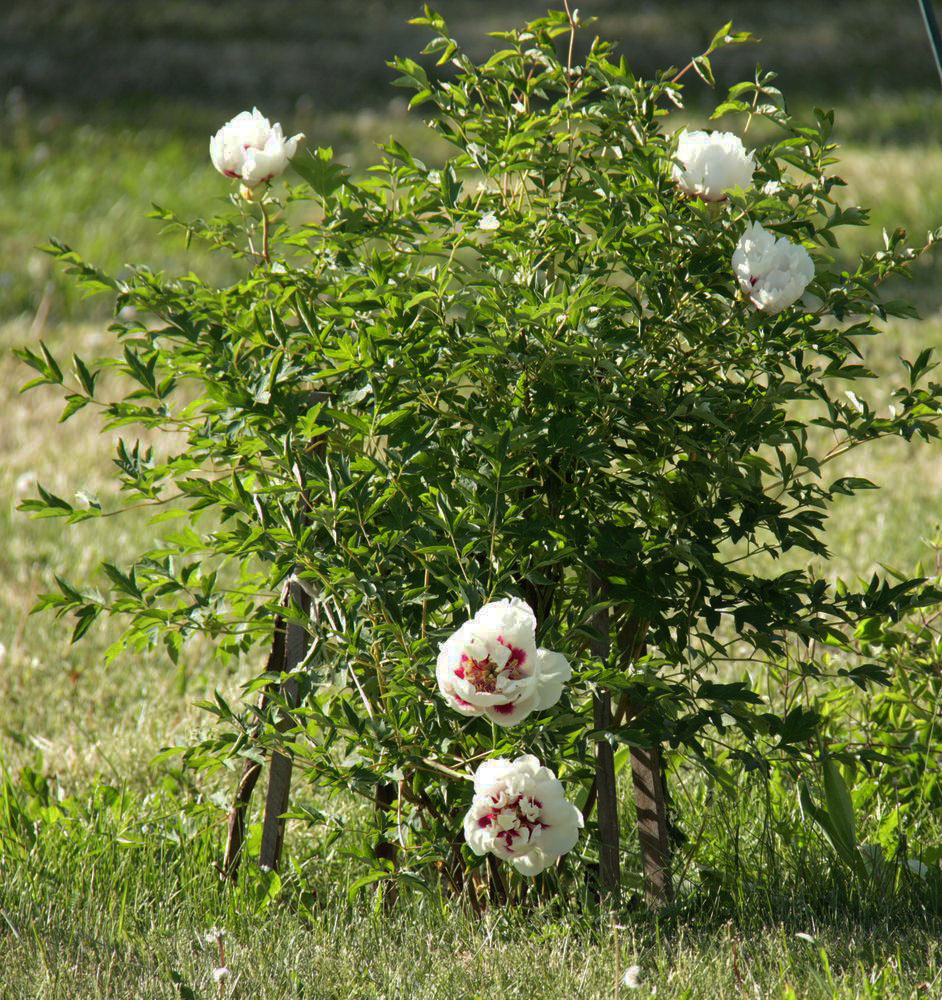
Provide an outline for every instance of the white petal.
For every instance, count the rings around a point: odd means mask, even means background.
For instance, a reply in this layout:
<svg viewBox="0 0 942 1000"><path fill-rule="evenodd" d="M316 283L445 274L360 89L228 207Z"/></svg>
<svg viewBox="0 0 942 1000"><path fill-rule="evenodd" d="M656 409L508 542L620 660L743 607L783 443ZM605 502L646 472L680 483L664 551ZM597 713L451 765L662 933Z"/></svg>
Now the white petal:
<svg viewBox="0 0 942 1000"><path fill-rule="evenodd" d="M513 702L506 702L502 705L498 704L490 705L485 708L485 713L494 723L503 727L509 727L517 724L523 720L537 708L537 697L535 691L532 696Z"/></svg>
<svg viewBox="0 0 942 1000"><path fill-rule="evenodd" d="M556 704L561 696L564 684L571 679L572 669L566 657L559 653L540 648L537 652L537 688L539 699L537 710L542 711L551 707Z"/></svg>
<svg viewBox="0 0 942 1000"><path fill-rule="evenodd" d="M535 632L537 623L534 612L527 603L517 598L512 598L489 603L483 606L474 617L474 620L489 630L499 633L503 631L514 631L518 629L527 629L531 632Z"/></svg>
<svg viewBox="0 0 942 1000"><path fill-rule="evenodd" d="M573 818L570 822L544 828L542 832L541 849L545 852L560 856L571 851L578 841L580 827Z"/></svg>
<svg viewBox="0 0 942 1000"><path fill-rule="evenodd" d="M545 853L542 849L535 849L525 855L512 859L510 863L521 874L527 877L534 877L552 865L557 860L554 855Z"/></svg>

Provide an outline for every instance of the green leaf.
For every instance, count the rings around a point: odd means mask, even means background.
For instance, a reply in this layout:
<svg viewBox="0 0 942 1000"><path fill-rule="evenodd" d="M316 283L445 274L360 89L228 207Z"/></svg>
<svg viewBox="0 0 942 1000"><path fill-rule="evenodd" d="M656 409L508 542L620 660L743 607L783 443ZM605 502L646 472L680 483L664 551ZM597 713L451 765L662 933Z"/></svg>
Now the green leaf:
<svg viewBox="0 0 942 1000"><path fill-rule="evenodd" d="M748 31L733 32L731 20L717 31L706 51L707 55L724 46L759 41Z"/></svg>
<svg viewBox="0 0 942 1000"><path fill-rule="evenodd" d="M715 87L715 80L709 58L704 54L693 59L693 68L701 78L711 87Z"/></svg>
<svg viewBox="0 0 942 1000"><path fill-rule="evenodd" d="M352 903L356 896L362 888L381 880L389 878L390 874L387 870L377 869L367 873L354 881L350 886L348 890L348 898Z"/></svg>
<svg viewBox="0 0 942 1000"><path fill-rule="evenodd" d="M95 390L95 379L98 374L92 375L84 362L77 354L73 354L73 364L78 378L83 389L88 396L93 398Z"/></svg>
<svg viewBox="0 0 942 1000"><path fill-rule="evenodd" d="M326 199L345 183L349 173L343 165L333 162L333 150L329 147L306 151L308 155L297 156L290 161L293 168L317 194Z"/></svg>
<svg viewBox="0 0 942 1000"><path fill-rule="evenodd" d="M848 788L834 760L826 756L823 762L823 772L825 795L829 815L836 840L835 846L845 861L853 867L857 866L858 858L853 805Z"/></svg>
<svg viewBox="0 0 942 1000"><path fill-rule="evenodd" d="M85 407L91 401L87 396L71 394L66 397L67 403L58 419L61 424L66 421L74 414Z"/></svg>

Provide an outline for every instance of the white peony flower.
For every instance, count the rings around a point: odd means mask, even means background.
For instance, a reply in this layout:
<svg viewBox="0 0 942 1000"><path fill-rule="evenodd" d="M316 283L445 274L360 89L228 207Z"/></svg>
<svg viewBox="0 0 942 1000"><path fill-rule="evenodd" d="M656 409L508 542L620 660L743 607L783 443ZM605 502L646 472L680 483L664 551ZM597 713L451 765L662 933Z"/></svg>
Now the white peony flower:
<svg viewBox="0 0 942 1000"><path fill-rule="evenodd" d="M285 140L280 123L272 126L256 107L252 112L244 111L225 124L210 140L210 154L213 164L219 172L228 177L241 180L246 187L253 188L280 175L296 152L298 143L304 136L299 134Z"/></svg>
<svg viewBox="0 0 942 1000"><path fill-rule="evenodd" d="M783 237L778 239L758 223L752 223L745 230L732 257L732 266L743 290L756 308L770 314L778 313L798 300L813 277L815 272L813 260L805 249Z"/></svg>
<svg viewBox="0 0 942 1000"><path fill-rule="evenodd" d="M495 214L490 212L482 215L477 227L483 231L494 231L500 228L500 223Z"/></svg>
<svg viewBox="0 0 942 1000"><path fill-rule="evenodd" d="M474 799L464 819L465 838L471 849L479 856L489 852L508 861L524 876L534 876L549 866L560 856L572 850L578 840L583 818L579 810L565 798L563 787L552 771L541 765L536 756L526 755L512 761L501 759L486 761L478 768L474 778Z"/></svg>
<svg viewBox="0 0 942 1000"><path fill-rule="evenodd" d="M572 676L571 666L562 654L537 648L535 639L536 619L530 606L517 598L489 603L447 639L440 648L436 671L440 691L449 705L464 715L473 716L485 715L497 724L511 726L521 721L532 712L548 709L560 699L564 683Z"/></svg>
<svg viewBox="0 0 942 1000"><path fill-rule="evenodd" d="M680 132L675 159L683 165L674 164L672 174L674 180L685 193L697 196L708 202L725 200L725 191L735 187L747 188L751 183L756 166L753 155L747 153L740 138L732 133L709 133L702 131L684 132Z"/></svg>

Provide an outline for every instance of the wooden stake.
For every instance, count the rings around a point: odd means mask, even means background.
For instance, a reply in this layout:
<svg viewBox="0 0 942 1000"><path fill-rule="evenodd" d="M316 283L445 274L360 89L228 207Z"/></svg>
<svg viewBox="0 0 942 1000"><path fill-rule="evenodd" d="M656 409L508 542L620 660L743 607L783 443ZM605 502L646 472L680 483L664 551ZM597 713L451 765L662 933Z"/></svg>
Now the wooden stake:
<svg viewBox="0 0 942 1000"><path fill-rule="evenodd" d="M596 770L597 820L599 832L599 853L600 857L599 882L602 894L610 896L613 902L617 902L620 885L620 851L614 756L612 745L607 739L599 739L596 744ZM592 653L606 662L610 653L609 610L605 609L593 615L593 626L600 634L600 638L592 642ZM611 699L608 692L600 689L593 696L594 729L609 729L612 722ZM602 598L602 585L598 578L591 577L590 588L594 601Z"/></svg>
<svg viewBox="0 0 942 1000"><path fill-rule="evenodd" d="M263 822L259 864L277 870L280 861L285 825L284 815L288 807L293 762L290 755L275 752L271 754L268 791ZM303 626L289 621L285 630L284 672L291 673L299 667L306 657L311 638ZM297 581L292 581L289 587L289 604L298 606L305 615L309 613L311 600ZM298 682L290 678L281 687L281 697L289 707L296 706L298 699ZM284 732L294 724L290 712L282 712L276 723L277 730Z"/></svg>
<svg viewBox="0 0 942 1000"><path fill-rule="evenodd" d="M396 791L394 783L382 783L376 785L375 796L375 807L379 821L384 825L388 823L388 814L396 800ZM388 861L395 869L398 852L396 843L388 840L381 834L374 847L374 856L379 860ZM381 883L385 908L390 909L394 906L398 896L398 886L394 880L385 880Z"/></svg>
<svg viewBox="0 0 942 1000"><path fill-rule="evenodd" d="M227 841L221 871L223 876L234 883L237 879L244 839L247 809L262 769L261 761L245 758L241 777L230 809ZM279 672L283 670L285 641L284 622L279 616L276 623L272 646L266 665L266 672ZM259 704L259 711L263 713L267 706L268 694L263 691ZM261 732L262 726L260 721L252 730L251 737L254 744ZM288 596L286 587L284 596Z"/></svg>
<svg viewBox="0 0 942 1000"><path fill-rule="evenodd" d="M632 748L630 753L636 812L636 818L644 879L646 901L653 909L665 905L672 900L671 855L667 826L664 776L659 747L655 746L649 749ZM647 624L634 613L629 613L618 635L618 644L626 668L644 654ZM630 704L625 697L619 704L618 725L625 718L638 717L643 711L643 706Z"/></svg>
<svg viewBox="0 0 942 1000"><path fill-rule="evenodd" d="M262 831L259 865L278 870L284 838L285 824L284 814L288 807L293 764L291 755L274 752L271 756L269 782ZM292 673L305 661L310 645L310 636L306 627L296 623L288 623L285 630L284 672ZM311 610L311 597L294 578L289 584L288 607L297 606L306 620ZM298 704L298 683L289 679L281 688L281 696L290 709ZM296 464L294 473L301 491L302 521L306 521L307 500L301 469ZM328 401L329 393L314 391L307 394L306 401L308 407ZM275 725L283 733L293 725L293 719L290 711L282 713ZM309 451L323 454L326 447L326 439L320 437L310 442Z"/></svg>
<svg viewBox="0 0 942 1000"><path fill-rule="evenodd" d="M288 806L293 765L290 756L274 752L271 757L269 783L264 816L259 863L274 870L278 868L284 837L284 815ZM221 874L232 881L236 881L244 841L245 819L249 804L262 769L259 762L246 759L230 812L228 836ZM311 638L303 626L293 623L286 625L280 617L276 622L275 633L266 668L267 673L293 673L306 658ZM281 603L289 608L295 604L306 617L311 612L311 598L295 579L286 584ZM290 680L281 686L280 695L290 708L298 704L298 686L296 681ZM307 406L313 406L329 399L329 393L314 391L306 395ZM290 712L282 713L276 724L280 732L286 731L293 723ZM324 437L311 441L310 450L323 454L326 443ZM300 469L295 465L294 471L302 492L302 509L307 507ZM261 712L268 707L269 693L264 691L259 706ZM262 732L262 722L253 728L253 740Z"/></svg>
<svg viewBox="0 0 942 1000"><path fill-rule="evenodd" d="M661 766L660 749L656 746L648 750L633 748L631 752L631 763L636 805L638 834L643 868L646 900L651 907L658 908L672 902L672 890L670 846L668 837L664 788L664 776Z"/></svg>

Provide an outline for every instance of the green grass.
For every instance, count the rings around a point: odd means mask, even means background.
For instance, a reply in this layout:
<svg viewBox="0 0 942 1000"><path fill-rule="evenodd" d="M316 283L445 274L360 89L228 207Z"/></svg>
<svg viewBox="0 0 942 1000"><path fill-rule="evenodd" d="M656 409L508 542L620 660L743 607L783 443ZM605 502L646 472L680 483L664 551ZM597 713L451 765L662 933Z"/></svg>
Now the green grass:
<svg viewBox="0 0 942 1000"><path fill-rule="evenodd" d="M0 986L4 999L212 997L217 951L203 939L210 927L225 928L232 997L475 1000L479 998L612 998L625 995L736 1000L745 995L782 998L915 998L942 989L942 950L938 904L928 909L922 886L904 886L895 898L850 894L842 874L809 837L807 853L776 843L778 867L770 869L754 841L757 800L753 783L742 782L721 811L713 811L708 842L728 863L740 848L739 896L703 894L656 918L636 906L613 915L585 899L566 909L553 904L492 909L479 919L459 904L424 895L404 898L391 916L382 912L369 892L350 901L346 878L304 837L289 842L294 856L276 892L265 894L265 876L250 866L236 889L221 883L210 864L218 856L219 836L201 824L191 796L167 778L149 797L103 785L63 800L53 780L44 788L31 778L4 793L4 849L0 856L0 933L5 944ZM638 993L614 988L618 971L639 964L644 985ZM794 824L798 817L787 807L777 814L777 823Z"/></svg>
<svg viewBox="0 0 942 1000"><path fill-rule="evenodd" d="M641 964L644 987L627 995L679 998L909 998L942 995L939 885L910 879L891 897L855 885L819 834L800 814L793 785L780 781L766 801L763 779L739 774L732 791L709 785L697 770L677 764L672 783L678 824L691 838L677 858L687 877L678 907L656 919L630 894L615 918L585 898L570 908L494 909L480 922L453 901L407 896L391 918L377 911L372 890L347 898L358 864L323 845L324 829L290 825L290 865L280 891L266 903L257 871L236 889L222 886L211 864L220 857L230 773L195 777L152 761L159 749L210 730L210 717L195 705L218 687L232 699L256 662L221 667L197 645L187 650L179 669L157 654L105 662L116 626L107 625L72 647L67 624L28 610L56 573L91 580L100 561L136 549L149 529L143 519L91 521L70 530L54 520L31 521L14 509L38 480L66 498L81 490L109 498L112 436L100 434L89 411L58 425L59 399L51 392L16 393L27 374L6 349L44 336L57 352L94 354L110 349L102 300L81 301L34 246L53 233L108 269L136 260L176 270L198 268L226 281L231 266L195 247L188 251L143 217L152 200L192 216L220 208L229 188L208 163L207 136L217 122L201 111L175 128L132 129L105 116L74 130L40 118L9 133L0 156L0 414L0 705L0 764L10 779L0 800L0 996L50 998L215 996L210 974L216 960L201 936L213 924L228 928L234 996L341 998L614 997L616 920L621 966ZM838 505L827 531L833 558L815 565L821 575L854 577L887 563L908 571L921 559L935 559L924 542L938 533L941 474L936 447L893 441L857 451L838 471L869 476L884 487ZM854 235L855 248L876 243L881 226L905 225L915 238L942 221L942 151L920 138L919 113L940 117L942 100L887 100L849 112L843 130L846 201L874 205L873 226ZM889 379L904 357L942 343L937 264L917 269L912 287L928 319L894 323L864 348L875 369ZM404 127L402 119L340 115L292 123L317 144L333 143L356 167L370 161L372 142ZM905 850L915 858L940 845L940 820L923 810L905 811ZM890 788L868 802L864 836L876 839L898 807ZM629 825L629 789L622 788L626 872L637 871L638 859ZM868 386L868 399L886 406L886 381ZM301 786L298 800L327 805L323 794ZM422 149L419 128L409 123L405 141ZM342 796L328 804L336 813L356 813Z"/></svg>

